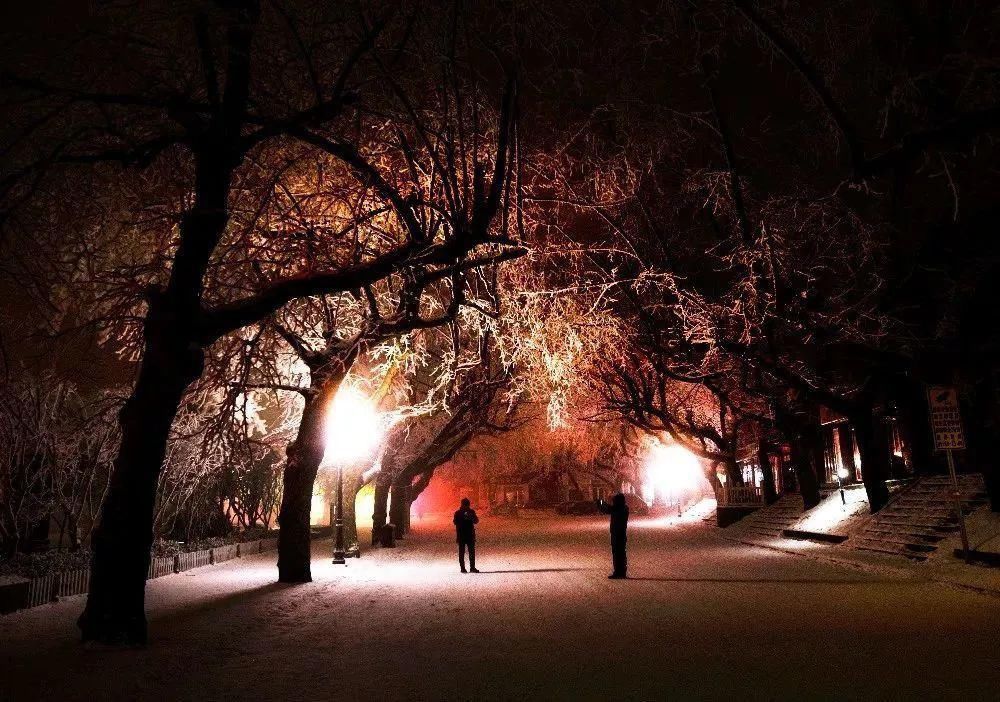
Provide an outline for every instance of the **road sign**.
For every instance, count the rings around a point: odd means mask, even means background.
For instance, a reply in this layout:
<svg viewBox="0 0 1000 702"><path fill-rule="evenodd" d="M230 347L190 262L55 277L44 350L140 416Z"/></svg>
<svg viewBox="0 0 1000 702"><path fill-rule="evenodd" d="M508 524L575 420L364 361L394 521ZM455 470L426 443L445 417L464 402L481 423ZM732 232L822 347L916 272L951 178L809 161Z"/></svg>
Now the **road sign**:
<svg viewBox="0 0 1000 702"><path fill-rule="evenodd" d="M961 539L966 562L969 563L971 558L969 543L953 455L953 450L965 450L964 434L961 422L959 403L956 390L949 386L930 386L928 390L929 411L935 449L946 452L947 462L953 490L952 495L956 517L960 530Z"/></svg>
<svg viewBox="0 0 1000 702"><path fill-rule="evenodd" d="M936 450L965 450L965 441L961 420L957 392L953 387L945 386L930 386L928 390L930 421Z"/></svg>

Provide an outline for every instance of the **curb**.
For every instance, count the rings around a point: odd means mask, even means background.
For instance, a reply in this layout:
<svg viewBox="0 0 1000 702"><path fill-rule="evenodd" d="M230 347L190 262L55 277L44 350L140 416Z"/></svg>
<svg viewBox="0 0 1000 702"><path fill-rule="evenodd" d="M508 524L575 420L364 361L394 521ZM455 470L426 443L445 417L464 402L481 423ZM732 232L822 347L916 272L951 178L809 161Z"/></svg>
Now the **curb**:
<svg viewBox="0 0 1000 702"><path fill-rule="evenodd" d="M973 561L995 568L1000 567L1000 553L996 553L988 551L980 551L974 548L969 550L969 558ZM954 557L961 559L966 558L966 552L960 548L955 548L953 552Z"/></svg>
<svg viewBox="0 0 1000 702"><path fill-rule="evenodd" d="M782 535L790 539L821 542L831 544L839 544L847 541L849 537L845 535L809 531L792 529L782 529Z"/></svg>

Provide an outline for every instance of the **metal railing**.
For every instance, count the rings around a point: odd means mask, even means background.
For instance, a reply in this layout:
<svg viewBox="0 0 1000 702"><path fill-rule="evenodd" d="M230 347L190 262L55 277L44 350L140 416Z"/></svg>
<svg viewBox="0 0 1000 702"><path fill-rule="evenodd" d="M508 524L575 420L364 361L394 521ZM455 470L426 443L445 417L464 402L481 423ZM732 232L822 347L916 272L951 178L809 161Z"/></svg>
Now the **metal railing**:
<svg viewBox="0 0 1000 702"><path fill-rule="evenodd" d="M761 489L756 486L739 486L723 485L717 496L718 504L722 506L755 505L762 504L763 501Z"/></svg>

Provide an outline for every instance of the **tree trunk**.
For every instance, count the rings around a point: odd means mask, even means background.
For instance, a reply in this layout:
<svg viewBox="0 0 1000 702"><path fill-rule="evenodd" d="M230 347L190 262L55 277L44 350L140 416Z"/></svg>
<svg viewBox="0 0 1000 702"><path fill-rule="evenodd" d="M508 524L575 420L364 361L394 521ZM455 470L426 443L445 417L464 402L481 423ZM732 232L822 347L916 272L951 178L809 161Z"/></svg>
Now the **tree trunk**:
<svg viewBox="0 0 1000 702"><path fill-rule="evenodd" d="M408 535L411 530L412 507L414 499L408 495L406 499L405 508L403 514L403 528L402 530L404 535Z"/></svg>
<svg viewBox="0 0 1000 702"><path fill-rule="evenodd" d="M768 457L767 444L763 439L758 442L758 449L757 453L759 466L763 476L762 483L762 495L765 504L770 505L777 501L778 497L771 465Z"/></svg>
<svg viewBox="0 0 1000 702"><path fill-rule="evenodd" d="M413 504L428 486L433 478L434 468L420 474L416 480L411 484L408 493L408 505L406 513L406 519L405 530L408 534L411 530L412 512Z"/></svg>
<svg viewBox="0 0 1000 702"><path fill-rule="evenodd" d="M421 474L411 485L407 493L406 508L406 522L403 526L403 531L409 535L413 520L413 504L430 483L434 471L431 470Z"/></svg>
<svg viewBox="0 0 1000 702"><path fill-rule="evenodd" d="M79 550L81 546L81 540L79 534L79 520L77 515L67 514L67 531L69 543L69 549L71 552L75 552Z"/></svg>
<svg viewBox="0 0 1000 702"><path fill-rule="evenodd" d="M819 489L819 482L814 464L815 453L813 444L815 443L813 433L818 434L818 430L806 429L791 439L792 457L804 510L808 510L818 505L821 500Z"/></svg>
<svg viewBox="0 0 1000 702"><path fill-rule="evenodd" d="M241 159L240 130L248 100L250 77L249 57L259 6L247 2L238 12L240 18L229 27L225 93L222 107L211 116L207 128L194 139L194 202L180 222L180 236L165 289L150 292L144 327L144 352L136 384L120 415L121 439L98 528L94 531L90 589L86 607L78 622L84 640L141 644L147 641L147 624L144 611L144 591L149 562L158 479L166 449L170 428L185 391L203 373L202 294L207 266L229 222L229 196L233 171Z"/></svg>
<svg viewBox="0 0 1000 702"><path fill-rule="evenodd" d="M715 495L718 497L720 495L722 488L722 484L719 479L717 470L719 462L714 460L705 471L704 469L704 474L711 486Z"/></svg>
<svg viewBox="0 0 1000 702"><path fill-rule="evenodd" d="M744 486L744 481L743 476L735 459L735 456L727 456L724 462L725 469L727 477L727 482L732 486Z"/></svg>
<svg viewBox="0 0 1000 702"><path fill-rule="evenodd" d="M144 644L147 640L147 625L144 608L144 593L150 558L153 534L153 519L157 485L172 422L186 387L201 373L201 349L180 349L169 338L170 329L158 317L155 303L151 303L150 317L147 321L147 343L140 373L132 395L120 412L121 442L98 526L93 535L90 588L86 606L78 622L84 641L97 640L115 644Z"/></svg>
<svg viewBox="0 0 1000 702"><path fill-rule="evenodd" d="M351 555L360 553L360 547L357 528L356 503L358 494L364 486L363 475L363 469L345 476L343 530L345 551Z"/></svg>
<svg viewBox="0 0 1000 702"><path fill-rule="evenodd" d="M121 440L100 522L94 536L90 592L85 610L78 623L84 640L100 640L112 643L146 643L147 627L144 610L144 591L150 554L157 485L172 422L186 390L203 372L204 353L200 343L201 294L207 264L228 222L228 195L232 177L232 158L221 135L195 156L195 203L182 219L180 239L166 289L151 292L144 327L144 351L138 380L120 415Z"/></svg>
<svg viewBox="0 0 1000 702"><path fill-rule="evenodd" d="M388 513L388 502L390 487L390 483L383 479L379 479L381 475L376 479L374 491L374 508L372 518L372 544L375 545L378 543L379 534L387 523Z"/></svg>
<svg viewBox="0 0 1000 702"><path fill-rule="evenodd" d="M855 430L860 454L862 476L869 502L871 513L876 513L888 503L889 495L885 481L888 474L888 459L889 451L886 424L880 417L876 417L873 412L860 412L850 418Z"/></svg>
<svg viewBox="0 0 1000 702"><path fill-rule="evenodd" d="M423 492L429 485L434 473L434 469L432 469L420 474L417 480L412 483L410 490L410 499L411 505Z"/></svg>
<svg viewBox="0 0 1000 702"><path fill-rule="evenodd" d="M389 510L389 517L390 521L394 526L395 535L397 539L402 539L405 535L405 526L406 516L409 508L408 485L409 479L404 480L398 480L392 484L391 491L391 500Z"/></svg>
<svg viewBox="0 0 1000 702"><path fill-rule="evenodd" d="M991 370L982 370L978 383L972 386L971 401L968 411L964 415L970 456L982 472L991 510L1000 513L1000 432L1000 394L997 390L997 384Z"/></svg>
<svg viewBox="0 0 1000 702"><path fill-rule="evenodd" d="M896 397L899 416L899 425L905 449L908 453L912 470L917 475L934 474L937 463L934 453L926 391L924 385L910 378L903 378L898 383Z"/></svg>
<svg viewBox="0 0 1000 702"><path fill-rule="evenodd" d="M809 414L805 412L796 413L785 408L779 403L775 403L775 418L778 428L787 440L791 450L791 458L799 491L803 501L803 509L808 510L820 503L819 481L817 470L813 467L814 454L814 445L818 446L819 466L822 466L822 437L817 418L809 419Z"/></svg>
<svg viewBox="0 0 1000 702"><path fill-rule="evenodd" d="M989 501L991 511L995 513L1000 513L1000 465L998 465L998 455L995 451L1000 449L1000 442L994 441L994 452L986 465L983 467L985 485Z"/></svg>
<svg viewBox="0 0 1000 702"><path fill-rule="evenodd" d="M311 581L311 534L310 519L315 480L325 452L325 420L327 406L339 387L342 375L338 378L312 377L312 384L320 391L306 395L301 420L296 438L288 447L288 457L283 473L282 503L279 512L278 562L279 582L302 583Z"/></svg>

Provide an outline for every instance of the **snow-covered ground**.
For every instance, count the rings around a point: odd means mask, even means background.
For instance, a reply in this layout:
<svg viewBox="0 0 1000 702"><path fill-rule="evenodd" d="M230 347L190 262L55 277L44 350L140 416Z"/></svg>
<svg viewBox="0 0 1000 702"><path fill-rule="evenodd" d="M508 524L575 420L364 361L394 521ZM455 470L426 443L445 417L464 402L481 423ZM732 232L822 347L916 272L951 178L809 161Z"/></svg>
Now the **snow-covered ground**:
<svg viewBox="0 0 1000 702"><path fill-rule="evenodd" d="M876 575L720 539L718 530L696 518L635 521L630 533L630 581L608 581L607 523L597 518L483 519L479 529L479 575L458 573L451 530L446 521L422 521L399 549L368 552L345 567L329 564L329 541L316 544L313 584L293 586L275 584L274 554L264 554L153 581L147 587L152 643L144 650L88 650L76 643L74 621L84 602L79 597L0 618L0 700L202 700L759 699L995 699L1000 688L1000 599L931 584L903 573Z"/></svg>

